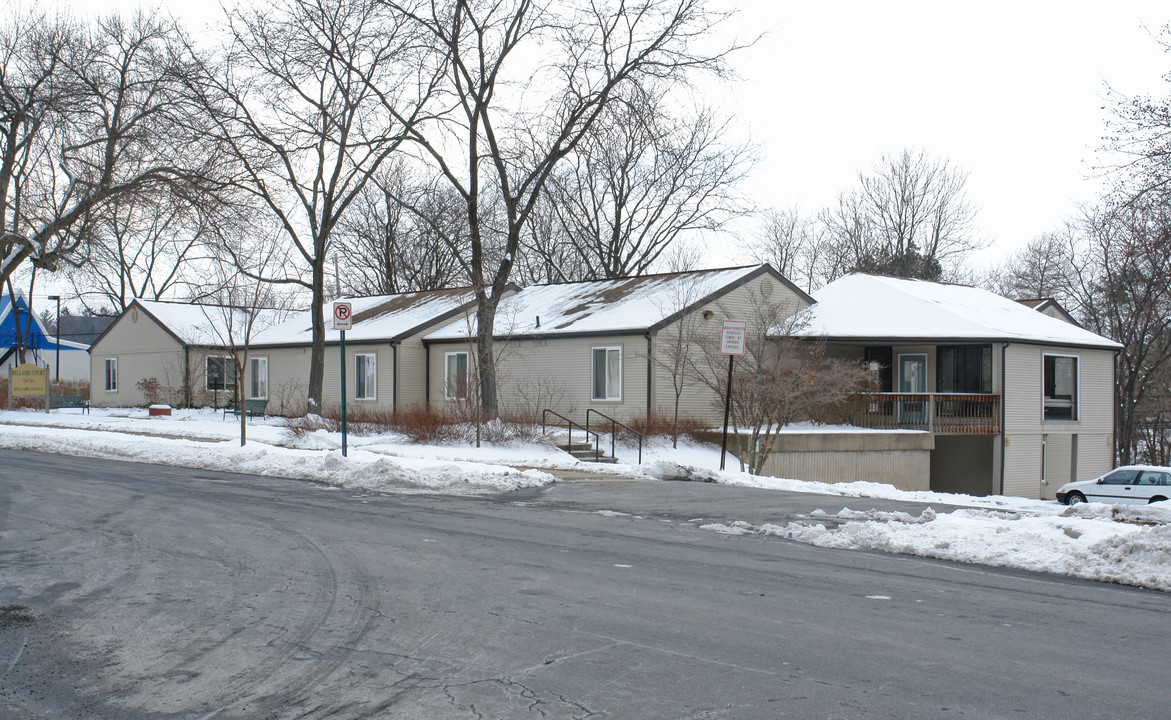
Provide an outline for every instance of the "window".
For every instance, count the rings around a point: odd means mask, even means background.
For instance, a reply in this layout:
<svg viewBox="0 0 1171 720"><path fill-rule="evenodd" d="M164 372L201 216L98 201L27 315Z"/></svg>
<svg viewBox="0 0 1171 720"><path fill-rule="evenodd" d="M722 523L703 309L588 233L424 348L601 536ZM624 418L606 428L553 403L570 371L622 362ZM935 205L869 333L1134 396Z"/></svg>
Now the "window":
<svg viewBox="0 0 1171 720"><path fill-rule="evenodd" d="M992 393L992 346L939 346L937 361L938 367L937 383L939 393Z"/></svg>
<svg viewBox="0 0 1171 720"><path fill-rule="evenodd" d="M1132 485L1138 476L1140 471L1132 469L1122 469L1108 475L1103 478L1101 482L1108 485Z"/></svg>
<svg viewBox="0 0 1171 720"><path fill-rule="evenodd" d="M1078 375L1077 356L1044 355L1043 360L1043 420L1076 420L1078 416L1077 411L1077 397Z"/></svg>
<svg viewBox="0 0 1171 720"><path fill-rule="evenodd" d="M621 347L600 347L592 349L592 400L621 400Z"/></svg>
<svg viewBox="0 0 1171 720"><path fill-rule="evenodd" d="M236 365L234 359L230 357L206 357L206 391L223 391L235 388Z"/></svg>
<svg viewBox="0 0 1171 720"><path fill-rule="evenodd" d="M467 399L468 393L468 352L446 352L445 357L445 398L458 400Z"/></svg>
<svg viewBox="0 0 1171 720"><path fill-rule="evenodd" d="M249 376L250 381L249 388L249 396L253 399L267 399L268 367L268 361L267 357L254 357L249 360Z"/></svg>
<svg viewBox="0 0 1171 720"><path fill-rule="evenodd" d="M355 383L355 399L376 400L376 354L356 354L355 358L356 368Z"/></svg>
<svg viewBox="0 0 1171 720"><path fill-rule="evenodd" d="M117 381L117 365L118 361L116 357L114 358L105 358L105 391L110 392L116 392L118 388Z"/></svg>

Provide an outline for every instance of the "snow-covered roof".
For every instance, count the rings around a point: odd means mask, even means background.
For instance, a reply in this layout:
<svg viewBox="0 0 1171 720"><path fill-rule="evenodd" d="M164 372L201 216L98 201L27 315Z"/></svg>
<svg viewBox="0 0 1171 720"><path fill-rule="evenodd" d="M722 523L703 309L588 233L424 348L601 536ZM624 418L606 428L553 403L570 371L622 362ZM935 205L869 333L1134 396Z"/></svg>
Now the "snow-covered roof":
<svg viewBox="0 0 1171 720"><path fill-rule="evenodd" d="M990 292L973 287L854 273L831 283L814 293L815 305L807 310L808 324L798 335L843 340L899 340L940 342L945 341L1019 341L1071 346L1121 348L1118 343Z"/></svg>
<svg viewBox="0 0 1171 720"><path fill-rule="evenodd" d="M500 301L494 330L501 336L537 336L644 331L654 328L683 310L710 300L714 296L762 273L773 272L767 264L726 269L706 270L607 280L530 286ZM475 317L460 319L426 336L426 340L458 340L474 336L476 329Z"/></svg>
<svg viewBox="0 0 1171 720"><path fill-rule="evenodd" d="M242 309L220 306L135 299L132 304L139 307L150 315L185 345L225 346L232 342L239 344L243 342L247 323L247 312ZM265 328L270 327L287 316L287 310L259 309L251 328L253 338Z"/></svg>
<svg viewBox="0 0 1171 720"><path fill-rule="evenodd" d="M393 341L415 333L460 312L463 308L472 306L474 294L470 288L455 288L380 296L345 298L352 306L352 329L345 332L347 341ZM295 313L285 321L253 337L252 346L302 345L312 343L312 317L309 311ZM327 303L324 309L327 342L338 342L341 333L331 330L332 303Z"/></svg>

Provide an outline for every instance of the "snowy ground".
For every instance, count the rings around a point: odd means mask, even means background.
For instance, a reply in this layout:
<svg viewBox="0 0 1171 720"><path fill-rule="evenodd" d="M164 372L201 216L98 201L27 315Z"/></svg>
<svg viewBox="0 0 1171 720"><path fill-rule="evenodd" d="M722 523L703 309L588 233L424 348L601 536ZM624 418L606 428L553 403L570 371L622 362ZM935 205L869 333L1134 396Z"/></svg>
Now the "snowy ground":
<svg viewBox="0 0 1171 720"><path fill-rule="evenodd" d="M275 419L249 421L247 446L239 447L239 420L211 410L176 410L174 416L149 418L143 409L95 410L90 416L69 410L42 412L0 411L0 447L312 480L341 486L389 492L481 493L544 485L556 481L552 472L582 470L645 479L683 478L778 491L793 491L863 498L880 498L962 507L948 512L928 509L918 516L872 510L845 510L783 525L754 525L733 520L701 526L714 532L779 536L823 547L864 548L972 563L1028 569L1171 591L1171 502L1145 506L1113 506L1091 503L1067 508L1056 503L1003 497L981 498L940 493L899 491L885 484L860 482L831 485L718 471L719 449L693 444L674 449L660 441L644 449L643 465L635 465L634 448L619 448L620 465L586 467L549 445L519 441L488 447L415 445L394 434L348 437L348 457L341 456L339 434L320 431L296 438ZM736 459L729 456L728 467L737 467Z"/></svg>

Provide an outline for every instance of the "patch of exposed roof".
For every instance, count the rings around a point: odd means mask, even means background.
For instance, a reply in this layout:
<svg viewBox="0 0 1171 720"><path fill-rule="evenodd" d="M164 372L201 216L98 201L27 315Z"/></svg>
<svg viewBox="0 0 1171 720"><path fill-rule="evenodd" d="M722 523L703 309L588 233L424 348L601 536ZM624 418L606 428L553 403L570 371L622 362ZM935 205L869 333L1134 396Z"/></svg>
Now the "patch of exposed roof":
<svg viewBox="0 0 1171 720"><path fill-rule="evenodd" d="M347 342L388 341L400 339L457 312L474 301L474 294L469 287L345 299L352 305L352 329L346 332ZM300 311L284 322L261 333L253 339L252 346L303 345L312 343L312 317L309 311ZM324 309L327 343L340 341L340 333L331 329L332 303L327 303Z"/></svg>
<svg viewBox="0 0 1171 720"><path fill-rule="evenodd" d="M798 334L809 337L825 337L830 339L952 341L1016 341L1085 347L1120 348L1118 343L990 292L972 287L854 273L833 282L814 293L816 304L808 310L808 326Z"/></svg>
<svg viewBox="0 0 1171 720"><path fill-rule="evenodd" d="M530 286L501 301L498 309L495 331L498 336L535 336L598 333L644 332L683 310L716 293L730 288L766 267L757 266L666 274L607 280ZM426 336L426 340L453 340L471 338L476 332L475 316L471 316L452 323Z"/></svg>

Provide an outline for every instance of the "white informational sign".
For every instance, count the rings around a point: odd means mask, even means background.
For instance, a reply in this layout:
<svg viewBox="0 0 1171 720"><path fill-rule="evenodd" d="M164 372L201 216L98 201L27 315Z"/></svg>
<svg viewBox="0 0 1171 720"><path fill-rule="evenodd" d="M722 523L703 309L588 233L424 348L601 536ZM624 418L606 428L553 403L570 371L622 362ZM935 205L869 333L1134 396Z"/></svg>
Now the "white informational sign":
<svg viewBox="0 0 1171 720"><path fill-rule="evenodd" d="M742 321L724 321L722 327L720 353L728 355L743 355L745 352L746 334L746 322Z"/></svg>
<svg viewBox="0 0 1171 720"><path fill-rule="evenodd" d="M351 302L338 301L333 304L332 314L333 322L332 329L340 331L350 330L352 326L352 320L351 316L352 310Z"/></svg>

